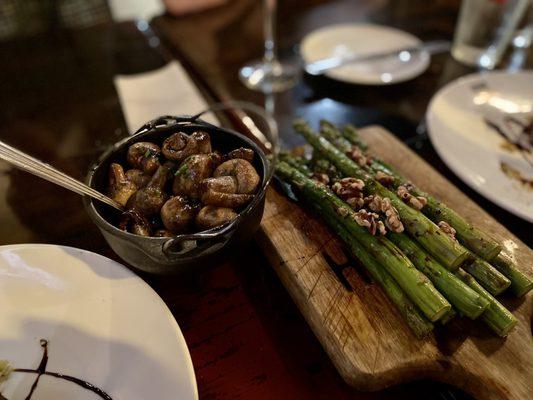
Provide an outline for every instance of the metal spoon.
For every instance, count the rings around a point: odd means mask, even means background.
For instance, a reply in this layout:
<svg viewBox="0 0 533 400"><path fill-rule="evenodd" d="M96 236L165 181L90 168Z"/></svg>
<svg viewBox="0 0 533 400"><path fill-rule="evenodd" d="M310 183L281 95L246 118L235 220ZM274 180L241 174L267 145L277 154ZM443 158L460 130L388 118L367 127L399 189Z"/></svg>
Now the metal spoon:
<svg viewBox="0 0 533 400"><path fill-rule="evenodd" d="M47 164L1 141L0 142L0 159L1 159L20 169L42 178L81 195L87 195L108 205L120 211L124 211L122 205L92 188Z"/></svg>

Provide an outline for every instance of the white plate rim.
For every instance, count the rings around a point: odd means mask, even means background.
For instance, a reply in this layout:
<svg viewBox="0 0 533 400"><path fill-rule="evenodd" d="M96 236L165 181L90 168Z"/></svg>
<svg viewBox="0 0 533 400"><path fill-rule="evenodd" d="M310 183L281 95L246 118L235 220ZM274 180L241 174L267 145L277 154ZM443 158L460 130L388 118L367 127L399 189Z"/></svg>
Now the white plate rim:
<svg viewBox="0 0 533 400"><path fill-rule="evenodd" d="M369 86L388 86L406 82L412 80L426 72L431 62L431 55L425 50L420 53L424 55L421 60L420 67L413 69L412 73L400 78L393 79L390 81L386 82L382 80L367 80L369 81L354 79L344 79L340 77L332 75L328 72L325 72L324 76L326 76L330 79L345 83ZM307 33L303 38L300 45L300 52L302 59L306 62L304 52L305 43L308 43L312 36L326 32L333 29L353 27L371 27L396 32L398 32L411 39L418 44L422 43L421 39L414 35L406 31L390 26L364 22L356 22L352 23L344 23L332 24L318 28Z"/></svg>
<svg viewBox="0 0 533 400"><path fill-rule="evenodd" d="M141 278L128 268L122 264L103 255L87 250L71 246L42 243L20 243L16 244L0 245L0 252L7 250L16 250L22 248L26 249L30 248L41 249L68 249L83 253L91 257L99 258L120 268L148 289L148 292L152 294L162 306L162 310L166 313L169 320L170 326L175 331L180 348L185 349L181 355L183 355L188 375L188 380L192 383L191 388L193 388L193 400L199 400L197 382L190 352L182 332L177 322L172 313L166 304L156 291L147 283Z"/></svg>
<svg viewBox="0 0 533 400"><path fill-rule="evenodd" d="M478 185L465 170L461 165L455 162L439 144L438 134L432 128L433 118L436 118L434 109L436 101L447 92L458 85L462 85L471 80L479 77L491 75L529 75L533 78L533 70L523 70L514 72L496 71L485 71L472 73L461 77L450 82L438 90L431 99L428 105L425 117L427 128L428 136L438 155L453 172L464 182L470 187L487 199L505 210L529 222L533 222L533 216L529 215L520 207L515 204L504 201L487 188L486 185Z"/></svg>

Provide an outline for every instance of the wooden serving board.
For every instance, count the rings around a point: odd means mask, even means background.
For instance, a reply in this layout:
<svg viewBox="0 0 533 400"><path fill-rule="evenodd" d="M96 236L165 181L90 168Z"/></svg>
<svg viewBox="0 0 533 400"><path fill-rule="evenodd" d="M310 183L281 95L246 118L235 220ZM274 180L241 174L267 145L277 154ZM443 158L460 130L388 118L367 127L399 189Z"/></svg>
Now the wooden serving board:
<svg viewBox="0 0 533 400"><path fill-rule="evenodd" d="M531 328L533 297L531 293L520 299L504 296L502 302L511 309L519 320L517 328L505 339L495 336L481 321L455 320L445 326L437 325L431 338L420 340L414 336L377 285L371 282L357 263L347 256L341 243L324 225L318 217L292 202L272 187L268 192L265 212L258 237L258 241L265 254L340 373L349 384L360 390L378 390L394 384L416 379L429 378L450 383L470 393L477 399L503 399L524 400L533 399L533 344ZM395 166L417 185L441 199L479 227L489 232L513 253L522 269L533 275L533 252L501 225L390 133L378 126L361 129L361 134L373 153Z"/></svg>

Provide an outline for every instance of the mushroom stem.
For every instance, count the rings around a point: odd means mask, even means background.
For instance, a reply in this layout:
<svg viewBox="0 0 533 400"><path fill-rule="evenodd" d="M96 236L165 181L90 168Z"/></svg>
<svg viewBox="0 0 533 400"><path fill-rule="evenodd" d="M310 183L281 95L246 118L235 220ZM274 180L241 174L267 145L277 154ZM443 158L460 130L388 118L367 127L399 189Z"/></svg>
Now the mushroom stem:
<svg viewBox="0 0 533 400"><path fill-rule="evenodd" d="M116 163L110 164L109 177L109 193L111 198L123 206L125 206L131 196L137 191L137 187L135 184L128 180L121 165Z"/></svg>

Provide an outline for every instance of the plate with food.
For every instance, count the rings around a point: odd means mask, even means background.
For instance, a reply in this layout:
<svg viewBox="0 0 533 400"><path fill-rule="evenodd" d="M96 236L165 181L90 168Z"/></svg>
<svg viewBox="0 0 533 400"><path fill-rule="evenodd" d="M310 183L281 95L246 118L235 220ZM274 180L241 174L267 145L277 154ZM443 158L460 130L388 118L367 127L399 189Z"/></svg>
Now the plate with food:
<svg viewBox="0 0 533 400"><path fill-rule="evenodd" d="M183 336L173 316L161 299L146 283L122 265L105 257L80 249L62 246L34 244L0 246L0 299L2 306L0 321L0 398L9 400L92 399L182 399L193 400L198 398L193 365Z"/></svg>
<svg viewBox="0 0 533 400"><path fill-rule="evenodd" d="M259 225L263 211L265 193L272 171L264 150L252 140L236 132L212 125L197 118L183 117L161 117L145 125L134 135L125 139L106 152L90 170L88 184L101 192L106 193L125 208L126 212L122 213L86 198L85 203L87 211L115 252L132 266L154 273L171 273L208 263L252 236Z"/></svg>
<svg viewBox="0 0 533 400"><path fill-rule="evenodd" d="M454 81L442 88L431 100L426 117L429 136L437 152L454 173L475 190L499 206L528 221L533 223L533 72L525 71L516 73L492 72L472 74Z"/></svg>

